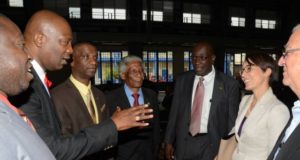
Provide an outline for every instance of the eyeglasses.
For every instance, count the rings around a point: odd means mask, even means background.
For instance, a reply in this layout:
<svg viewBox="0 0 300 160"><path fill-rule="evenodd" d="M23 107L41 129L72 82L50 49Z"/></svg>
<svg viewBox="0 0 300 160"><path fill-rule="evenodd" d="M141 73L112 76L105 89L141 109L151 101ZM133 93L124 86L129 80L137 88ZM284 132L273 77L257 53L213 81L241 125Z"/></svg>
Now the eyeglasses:
<svg viewBox="0 0 300 160"><path fill-rule="evenodd" d="M288 49L290 50L283 49L282 53L282 57L285 58L290 54L296 52L296 51L300 51L300 48L296 48L292 49Z"/></svg>
<svg viewBox="0 0 300 160"><path fill-rule="evenodd" d="M251 72L255 66L253 63L252 65L248 65L243 68L239 71L240 75L241 75L241 77L244 72L247 73Z"/></svg>
<svg viewBox="0 0 300 160"><path fill-rule="evenodd" d="M211 57L212 56L191 56L192 60L196 61L199 60L204 61Z"/></svg>

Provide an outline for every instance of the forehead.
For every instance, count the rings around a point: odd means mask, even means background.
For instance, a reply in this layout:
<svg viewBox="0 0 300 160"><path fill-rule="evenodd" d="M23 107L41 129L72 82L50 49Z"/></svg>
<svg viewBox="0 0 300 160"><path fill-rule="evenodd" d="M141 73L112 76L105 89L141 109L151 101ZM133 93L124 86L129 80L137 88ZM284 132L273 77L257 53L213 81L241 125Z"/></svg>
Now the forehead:
<svg viewBox="0 0 300 160"><path fill-rule="evenodd" d="M138 61L132 61L127 64L128 69L141 68L142 68L142 64Z"/></svg>
<svg viewBox="0 0 300 160"><path fill-rule="evenodd" d="M2 17L0 17L0 39L3 40L14 41L23 40L23 38L22 34L19 29L14 23L7 19ZM2 45L2 42L1 43Z"/></svg>
<svg viewBox="0 0 300 160"><path fill-rule="evenodd" d="M300 29L297 29L297 30L293 32L288 41L286 45L287 50L288 49L298 47L300 47Z"/></svg>
<svg viewBox="0 0 300 160"><path fill-rule="evenodd" d="M194 57L195 56L202 56L200 55L207 56L212 55L211 51L207 48L209 47L205 45L202 45L198 46L194 49L192 53Z"/></svg>
<svg viewBox="0 0 300 160"><path fill-rule="evenodd" d="M78 49L81 53L86 52L87 53L96 54L96 47L93 46L89 44L84 44L80 46L79 45Z"/></svg>

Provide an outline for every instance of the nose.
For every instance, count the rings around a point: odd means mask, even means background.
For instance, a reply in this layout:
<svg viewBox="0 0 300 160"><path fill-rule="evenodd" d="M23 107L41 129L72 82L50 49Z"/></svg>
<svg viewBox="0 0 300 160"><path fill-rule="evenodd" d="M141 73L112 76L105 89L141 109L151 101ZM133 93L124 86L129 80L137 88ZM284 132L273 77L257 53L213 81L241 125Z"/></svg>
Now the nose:
<svg viewBox="0 0 300 160"><path fill-rule="evenodd" d="M96 65L97 63L97 59L93 57L91 57L89 63L90 61L90 64Z"/></svg>
<svg viewBox="0 0 300 160"><path fill-rule="evenodd" d="M69 43L67 47L66 53L70 55L73 53L73 49L71 43Z"/></svg>
<svg viewBox="0 0 300 160"><path fill-rule="evenodd" d="M280 66L283 66L285 63L285 58L282 56L281 56L278 62L279 67Z"/></svg>

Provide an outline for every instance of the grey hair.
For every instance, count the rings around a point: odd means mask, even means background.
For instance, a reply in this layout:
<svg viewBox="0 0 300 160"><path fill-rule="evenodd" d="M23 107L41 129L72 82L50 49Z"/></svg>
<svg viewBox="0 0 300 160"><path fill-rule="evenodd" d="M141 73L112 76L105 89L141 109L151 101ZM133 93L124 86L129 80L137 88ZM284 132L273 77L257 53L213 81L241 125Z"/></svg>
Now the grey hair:
<svg viewBox="0 0 300 160"><path fill-rule="evenodd" d="M133 55L129 55L129 56L124 57L120 63L119 70L120 68L120 75L126 72L128 68L127 67L128 64L134 61L136 61L140 63L141 63L141 65L144 71L144 69L143 62L141 58L137 56Z"/></svg>
<svg viewBox="0 0 300 160"><path fill-rule="evenodd" d="M294 28L293 26L292 33L293 33L299 29L300 29L300 24L297 24Z"/></svg>

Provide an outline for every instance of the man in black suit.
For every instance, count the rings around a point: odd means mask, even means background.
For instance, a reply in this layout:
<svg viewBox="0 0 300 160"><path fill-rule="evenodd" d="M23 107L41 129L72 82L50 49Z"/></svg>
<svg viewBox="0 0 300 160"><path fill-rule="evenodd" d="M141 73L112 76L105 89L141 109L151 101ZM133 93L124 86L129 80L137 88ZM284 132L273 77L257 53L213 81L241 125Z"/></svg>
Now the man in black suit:
<svg viewBox="0 0 300 160"><path fill-rule="evenodd" d="M292 108L292 115L289 122L284 129L278 139L273 149L268 158L268 160L299 160L300 156L300 124L299 126L300 118L300 78L299 80L300 66L300 23L294 27L291 35L286 45L282 55L278 63L279 66L283 67L283 84L290 87L293 92L298 96L298 100L294 102L294 106Z"/></svg>
<svg viewBox="0 0 300 160"><path fill-rule="evenodd" d="M46 143L57 159L66 160L80 159L85 156L107 148L111 147L117 143L118 130L119 131L133 127L140 127L149 125L138 120L149 119L154 115L146 116L139 116L144 112L151 112L151 110L141 106L122 111L119 109L113 114L111 118L97 125L81 130L80 133L69 136L63 136L61 133L60 123L54 110L54 105L49 92L45 78L46 71L60 70L70 57L70 55L73 51L71 44L72 38L72 32L70 26L64 18L51 11L43 10L34 14L30 19L26 26L24 34L25 40L25 52L32 57L31 63L33 67L32 72L34 77L34 81L30 85L28 90L14 99L15 106L20 106L32 122L37 132Z"/></svg>
<svg viewBox="0 0 300 160"><path fill-rule="evenodd" d="M144 73L143 64L141 58L134 56L128 56L121 60L120 67L120 75L121 79L125 82L125 84L107 94L107 107L113 112L118 106L123 109L130 108L127 106L134 106L140 104L149 104L150 108L152 108L154 112L154 118L147 122L151 124L147 127L135 128L120 132L118 145L116 149L116 160L153 160L158 158L159 139L159 130L158 107L157 96L155 92L149 89L141 87L144 79Z"/></svg>
<svg viewBox="0 0 300 160"><path fill-rule="evenodd" d="M174 158L178 160L186 159L191 160L212 160L218 151L220 140L228 134L234 125L238 110L240 95L238 82L231 78L215 70L213 66L215 58L214 50L210 44L206 42L200 42L194 47L192 55L192 62L194 69L183 73L177 76L174 91L174 95L165 136L165 150L166 158L169 160ZM191 132L190 126L193 112L192 111L193 101L196 105L196 108L202 106L197 116L201 117L193 123L197 122L198 131L194 133ZM196 104L194 100L199 100L200 97L194 97L196 94L197 86L200 81L202 86L205 86L201 93L202 101Z"/></svg>

